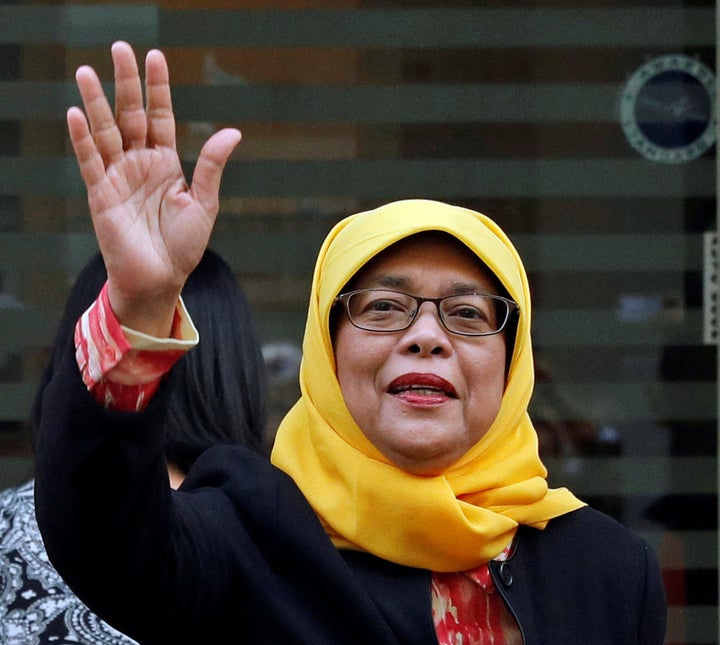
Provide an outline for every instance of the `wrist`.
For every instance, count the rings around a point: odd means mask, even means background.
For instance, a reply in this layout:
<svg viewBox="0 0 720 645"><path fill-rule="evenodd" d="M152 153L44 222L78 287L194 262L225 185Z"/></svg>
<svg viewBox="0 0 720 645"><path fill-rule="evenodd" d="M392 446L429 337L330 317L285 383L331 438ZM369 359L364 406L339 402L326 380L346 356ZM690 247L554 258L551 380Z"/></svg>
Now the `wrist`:
<svg viewBox="0 0 720 645"><path fill-rule="evenodd" d="M130 297L113 289L112 282L108 282L107 294L109 305L120 324L148 336L159 338L167 338L171 336L177 303L180 296L180 292L150 292Z"/></svg>

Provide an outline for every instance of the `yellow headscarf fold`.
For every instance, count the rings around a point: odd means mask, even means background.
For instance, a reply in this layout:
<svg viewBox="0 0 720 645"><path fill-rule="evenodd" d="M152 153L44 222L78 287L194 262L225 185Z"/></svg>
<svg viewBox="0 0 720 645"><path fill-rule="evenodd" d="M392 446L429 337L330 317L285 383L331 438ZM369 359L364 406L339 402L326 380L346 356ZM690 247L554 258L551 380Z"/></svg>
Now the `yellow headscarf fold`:
<svg viewBox="0 0 720 645"><path fill-rule="evenodd" d="M531 304L527 279L520 257L507 237L492 220L471 210L427 200L405 200L348 217L332 228L319 253L313 278L300 373L301 397L281 423L272 453L272 462L291 476L303 492L337 547L363 550L393 562L438 571L459 571L473 568L492 559L508 545L520 523L543 529L549 520L584 505L566 489L547 489L547 472L538 455L537 436L527 413L534 382L530 329ZM493 271L520 307L517 337L501 406L495 422L481 440L440 476L412 475L393 465L369 442L346 409L335 373L329 318L334 299L354 274L382 250L408 235L430 230L445 231L463 242Z"/></svg>

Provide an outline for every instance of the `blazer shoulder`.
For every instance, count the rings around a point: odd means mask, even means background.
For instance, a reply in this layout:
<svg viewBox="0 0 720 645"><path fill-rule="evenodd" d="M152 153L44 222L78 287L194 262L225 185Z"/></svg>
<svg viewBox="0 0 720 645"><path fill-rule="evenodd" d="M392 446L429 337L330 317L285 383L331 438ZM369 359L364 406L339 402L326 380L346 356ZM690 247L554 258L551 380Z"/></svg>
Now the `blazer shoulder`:
<svg viewBox="0 0 720 645"><path fill-rule="evenodd" d="M654 558L651 548L644 540L615 519L588 506L579 509L550 520L545 529L541 531L523 526L519 532L519 544L531 550L537 549L547 555L565 558L573 557L601 562L612 560L616 563L627 558L645 560Z"/></svg>

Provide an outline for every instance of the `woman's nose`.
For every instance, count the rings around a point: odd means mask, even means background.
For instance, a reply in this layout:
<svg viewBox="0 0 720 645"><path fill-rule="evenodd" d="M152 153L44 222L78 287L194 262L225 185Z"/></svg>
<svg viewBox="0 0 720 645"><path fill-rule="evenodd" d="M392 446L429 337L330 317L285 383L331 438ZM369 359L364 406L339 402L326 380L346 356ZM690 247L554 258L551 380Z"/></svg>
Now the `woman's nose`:
<svg viewBox="0 0 720 645"><path fill-rule="evenodd" d="M403 350L418 354L435 355L450 352L451 346L448 334L440 319L437 307L432 302L426 302L421 305L417 315L410 327L406 330L402 340Z"/></svg>

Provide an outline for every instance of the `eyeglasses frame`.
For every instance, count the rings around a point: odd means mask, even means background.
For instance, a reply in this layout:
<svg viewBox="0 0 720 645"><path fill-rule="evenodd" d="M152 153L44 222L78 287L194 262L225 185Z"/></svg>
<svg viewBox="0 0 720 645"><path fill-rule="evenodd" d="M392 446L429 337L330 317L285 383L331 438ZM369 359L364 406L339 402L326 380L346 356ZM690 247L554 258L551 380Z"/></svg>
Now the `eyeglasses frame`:
<svg viewBox="0 0 720 645"><path fill-rule="evenodd" d="M350 291L338 295L333 302L333 306L342 304L349 321L355 328L375 333L393 333L405 330L412 326L419 314L421 305L425 302L431 302L435 305L439 319L443 328L449 333L469 337L482 337L491 336L502 332L507 326L513 313L519 313L520 309L516 302L508 298L494 294L476 292L453 294L436 298L427 298L392 289L378 288L369 288ZM368 329L357 324L353 319L350 313L348 302L351 296L358 293L370 292L371 291L382 291L394 293L410 297L416 301L417 306L413 315L406 326L398 329L388 330ZM465 333L452 330L447 327L440 309L440 304L443 300L464 295L471 295L487 297L491 299L505 302L507 306L507 314L504 321L497 330L486 333Z"/></svg>

